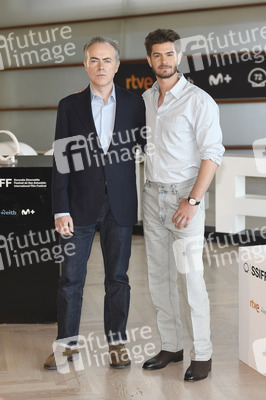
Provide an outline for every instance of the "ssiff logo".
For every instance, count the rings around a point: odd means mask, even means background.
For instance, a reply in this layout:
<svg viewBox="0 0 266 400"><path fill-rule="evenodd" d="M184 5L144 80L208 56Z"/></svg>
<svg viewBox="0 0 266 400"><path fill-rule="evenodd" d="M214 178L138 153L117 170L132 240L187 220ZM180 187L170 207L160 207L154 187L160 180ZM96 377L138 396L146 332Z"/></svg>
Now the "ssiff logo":
<svg viewBox="0 0 266 400"><path fill-rule="evenodd" d="M5 187L9 187L12 183L12 178L0 178L0 188Z"/></svg>

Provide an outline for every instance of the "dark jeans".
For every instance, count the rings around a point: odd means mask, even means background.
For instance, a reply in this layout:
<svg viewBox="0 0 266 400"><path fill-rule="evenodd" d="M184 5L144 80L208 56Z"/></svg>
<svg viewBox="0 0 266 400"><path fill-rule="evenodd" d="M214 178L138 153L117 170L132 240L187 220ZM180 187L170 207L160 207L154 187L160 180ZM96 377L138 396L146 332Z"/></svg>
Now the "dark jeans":
<svg viewBox="0 0 266 400"><path fill-rule="evenodd" d="M99 228L100 234L100 239L104 262L105 276L104 323L105 332L108 342L122 339L126 341L126 326L128 315L130 296L130 288L127 273L131 251L132 226L120 226L114 219L110 207L107 194L96 224L88 226L74 226L74 232L73 237L66 239L62 239L62 247L67 243L74 243L75 247L75 254L71 256L66 256L62 264L62 273L59 280L59 284L57 304L58 322L58 334L57 339L62 339L79 335L79 329L84 286L87 269L87 262L89 258L94 237L97 228Z"/></svg>

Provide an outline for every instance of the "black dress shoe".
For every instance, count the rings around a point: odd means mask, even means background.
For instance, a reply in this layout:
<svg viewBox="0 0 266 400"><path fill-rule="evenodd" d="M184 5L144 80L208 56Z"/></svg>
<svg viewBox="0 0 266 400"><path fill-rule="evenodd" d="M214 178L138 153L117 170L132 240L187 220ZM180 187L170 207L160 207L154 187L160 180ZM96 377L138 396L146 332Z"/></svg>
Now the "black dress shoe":
<svg viewBox="0 0 266 400"><path fill-rule="evenodd" d="M206 378L207 378L208 374L211 370L212 359L211 361L211 359L207 361L191 361L191 364L187 370L185 374L184 379L186 381L190 381L190 382L202 380Z"/></svg>
<svg viewBox="0 0 266 400"><path fill-rule="evenodd" d="M171 362L178 362L183 360L183 350L177 351L179 352L171 352L163 350L161 350L157 355L152 358L148 360L143 364L143 368L149 370L154 370L161 369L168 365Z"/></svg>

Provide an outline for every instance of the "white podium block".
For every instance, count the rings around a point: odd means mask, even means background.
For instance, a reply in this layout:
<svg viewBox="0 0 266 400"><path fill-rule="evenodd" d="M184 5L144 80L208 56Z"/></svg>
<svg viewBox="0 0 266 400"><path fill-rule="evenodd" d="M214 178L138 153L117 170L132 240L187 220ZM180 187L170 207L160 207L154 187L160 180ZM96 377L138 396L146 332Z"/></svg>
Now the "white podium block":
<svg viewBox="0 0 266 400"><path fill-rule="evenodd" d="M266 376L266 289L266 246L252 246L248 247L240 247L239 250L239 359L263 375Z"/></svg>
<svg viewBox="0 0 266 400"><path fill-rule="evenodd" d="M253 153L249 156L241 156L225 155L221 167L218 168L216 175L216 203L215 207L216 221L216 232L237 233L245 229L245 216L266 217L266 196L246 194L246 177L261 177L266 178L266 172L264 173L258 171Z"/></svg>

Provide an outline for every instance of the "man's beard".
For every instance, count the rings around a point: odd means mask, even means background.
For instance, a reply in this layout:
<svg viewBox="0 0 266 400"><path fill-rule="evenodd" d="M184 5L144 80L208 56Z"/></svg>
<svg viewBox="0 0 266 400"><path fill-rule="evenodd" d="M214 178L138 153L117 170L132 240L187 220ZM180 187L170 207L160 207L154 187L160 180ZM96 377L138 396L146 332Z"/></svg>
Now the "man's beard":
<svg viewBox="0 0 266 400"><path fill-rule="evenodd" d="M157 77L162 79L166 79L170 78L177 73L178 69L177 71L177 65L176 67L175 65L174 70L171 71L166 74L161 74L155 71L153 67L152 69L153 71L156 76Z"/></svg>

